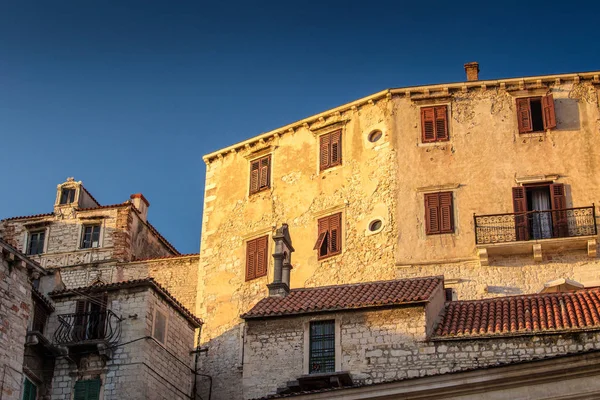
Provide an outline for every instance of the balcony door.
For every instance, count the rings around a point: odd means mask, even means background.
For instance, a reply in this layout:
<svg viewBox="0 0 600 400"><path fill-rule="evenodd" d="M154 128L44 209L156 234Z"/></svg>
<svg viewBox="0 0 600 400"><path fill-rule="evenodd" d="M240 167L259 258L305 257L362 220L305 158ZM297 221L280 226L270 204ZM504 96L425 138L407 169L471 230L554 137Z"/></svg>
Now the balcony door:
<svg viewBox="0 0 600 400"><path fill-rule="evenodd" d="M555 237L563 237L568 235L568 227L566 213L566 202L564 184L547 184L526 185L513 188L513 203L515 215L515 223L516 239L520 241L527 240L547 239Z"/></svg>
<svg viewBox="0 0 600 400"><path fill-rule="evenodd" d="M74 327L73 334L76 340L80 341L100 339L104 338L104 334L106 321L106 312L107 298L106 293L102 294L90 296L85 300L78 300L76 304L75 326Z"/></svg>

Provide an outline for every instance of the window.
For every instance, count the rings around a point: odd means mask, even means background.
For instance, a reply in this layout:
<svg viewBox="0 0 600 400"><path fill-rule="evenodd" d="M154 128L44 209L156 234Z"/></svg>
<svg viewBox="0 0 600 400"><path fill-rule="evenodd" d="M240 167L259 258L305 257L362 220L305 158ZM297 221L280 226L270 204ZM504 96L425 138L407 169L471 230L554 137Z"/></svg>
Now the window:
<svg viewBox="0 0 600 400"><path fill-rule="evenodd" d="M563 184L551 184L545 183L513 187L512 192L515 217L515 228L516 240L520 241L534 239L544 239L560 237L565 237L569 235L569 231L565 192L565 188Z"/></svg>
<svg viewBox="0 0 600 400"><path fill-rule="evenodd" d="M22 400L36 400L37 396L37 386L30 381L27 377L24 378L23 395Z"/></svg>
<svg viewBox="0 0 600 400"><path fill-rule="evenodd" d="M75 189L66 189L66 188L61 190L60 204L69 204L74 202L75 194Z"/></svg>
<svg viewBox="0 0 600 400"><path fill-rule="evenodd" d="M269 155L253 161L251 162L250 175L250 194L256 193L269 188L270 186L270 164L271 156Z"/></svg>
<svg viewBox="0 0 600 400"><path fill-rule="evenodd" d="M99 247L100 241L100 225L85 225L83 228L83 233L81 245L81 248L95 248Z"/></svg>
<svg viewBox="0 0 600 400"><path fill-rule="evenodd" d="M29 233L29 239L27 247L27 254L30 255L42 254L44 251L45 234L45 230L40 231L32 232Z"/></svg>
<svg viewBox="0 0 600 400"><path fill-rule="evenodd" d="M555 110L553 96L551 95L540 97L522 98L516 99L518 125L519 133L542 132L556 127L556 123Z"/></svg>
<svg viewBox="0 0 600 400"><path fill-rule="evenodd" d="M341 130L337 130L320 136L320 169L321 171L341 164L342 160L341 134Z"/></svg>
<svg viewBox="0 0 600 400"><path fill-rule="evenodd" d="M99 400L100 394L101 383L100 379L92 379L88 380L80 380L76 382L74 390L74 395L73 400Z"/></svg>
<svg viewBox="0 0 600 400"><path fill-rule="evenodd" d="M316 243L314 249L318 251L318 259L326 258L327 257L341 253L341 212L333 215L321 218L318 221L318 238Z"/></svg>
<svg viewBox="0 0 600 400"><path fill-rule="evenodd" d="M167 324L167 318L166 314L159 310L155 309L153 325L152 336L159 342L164 345L166 344Z"/></svg>
<svg viewBox="0 0 600 400"><path fill-rule="evenodd" d="M48 313L45 307L38 301L34 301L34 311L32 324L31 329L32 331L37 332L44 333L44 329L48 318Z"/></svg>
<svg viewBox="0 0 600 400"><path fill-rule="evenodd" d="M246 281L267 275L267 269L268 261L267 257L268 253L267 246L268 248L268 236L265 236L247 241L246 258Z"/></svg>
<svg viewBox="0 0 600 400"><path fill-rule="evenodd" d="M454 233L453 202L452 192L441 192L439 193L431 193L425 194L425 221L426 233L427 235L448 233Z"/></svg>
<svg viewBox="0 0 600 400"><path fill-rule="evenodd" d="M309 373L322 373L335 372L335 320L328 320L326 321L314 321L310 323L310 340L309 367Z"/></svg>
<svg viewBox="0 0 600 400"><path fill-rule="evenodd" d="M447 118L447 105L441 106L421 107L421 112L422 142L425 143L430 142L445 141L449 140Z"/></svg>

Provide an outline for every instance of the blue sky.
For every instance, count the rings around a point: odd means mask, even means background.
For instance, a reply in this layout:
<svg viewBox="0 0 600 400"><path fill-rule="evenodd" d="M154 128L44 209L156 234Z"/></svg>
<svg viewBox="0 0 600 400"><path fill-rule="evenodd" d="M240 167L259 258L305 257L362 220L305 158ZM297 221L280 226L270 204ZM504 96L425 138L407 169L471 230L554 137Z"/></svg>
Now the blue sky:
<svg viewBox="0 0 600 400"><path fill-rule="evenodd" d="M201 155L385 88L464 80L464 62L479 61L481 79L596 70L600 70L599 1L559 2L546 1L470 2L304 1L109 1L0 1L0 170L2 174L0 218L52 211L56 185L71 175L83 183L103 205L126 201L131 193L141 192L150 200L149 220L182 252L198 252L205 167Z"/></svg>

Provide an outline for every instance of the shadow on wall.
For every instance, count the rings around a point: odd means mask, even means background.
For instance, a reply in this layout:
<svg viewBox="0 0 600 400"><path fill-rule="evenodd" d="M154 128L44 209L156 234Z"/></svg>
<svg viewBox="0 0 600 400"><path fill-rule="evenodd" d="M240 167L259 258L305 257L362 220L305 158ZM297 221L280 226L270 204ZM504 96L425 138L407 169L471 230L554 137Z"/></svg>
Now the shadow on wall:
<svg viewBox="0 0 600 400"><path fill-rule="evenodd" d="M555 99L556 105L555 109L557 124L557 129L560 130L573 131L580 130L580 120L578 102L576 99Z"/></svg>

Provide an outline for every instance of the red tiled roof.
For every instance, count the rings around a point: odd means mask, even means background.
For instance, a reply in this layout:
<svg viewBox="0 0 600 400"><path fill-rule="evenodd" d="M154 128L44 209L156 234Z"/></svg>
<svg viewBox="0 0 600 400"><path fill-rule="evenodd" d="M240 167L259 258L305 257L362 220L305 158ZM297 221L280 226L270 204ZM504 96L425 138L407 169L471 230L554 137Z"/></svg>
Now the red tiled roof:
<svg viewBox="0 0 600 400"><path fill-rule="evenodd" d="M36 218L49 216L53 216L55 214L52 212L49 213L37 214L25 216L19 216L11 217L3 219L1 220L4 221L12 220L23 219Z"/></svg>
<svg viewBox="0 0 600 400"><path fill-rule="evenodd" d="M168 291L154 280L152 277L142 279L138 279L118 282L105 284L100 283L84 287L74 288L68 288L51 292L47 295L53 298L58 298L68 296L74 296L88 293L109 291L129 288L134 287L153 287L158 293L162 294L167 301L177 310L181 312L186 318L198 327L203 324L202 319L198 318L181 303Z"/></svg>
<svg viewBox="0 0 600 400"><path fill-rule="evenodd" d="M94 207L82 208L76 208L77 211L91 211L99 209L116 208L128 206L130 204L127 202L123 202L125 203L120 203L108 205L98 206Z"/></svg>
<svg viewBox="0 0 600 400"><path fill-rule="evenodd" d="M452 337L460 338L465 337L469 338L487 336L532 334L543 332L582 330L594 328L600 330L600 289L595 289L570 292L524 295L472 301L457 301L447 303L444 317L436 331L436 335L445 339Z"/></svg>
<svg viewBox="0 0 600 400"><path fill-rule="evenodd" d="M443 277L426 277L422 278L373 282L310 288L293 289L285 298L269 297L260 300L250 311L240 316L245 319L282 316L349 309L355 309L428 302L435 289L443 285Z"/></svg>

